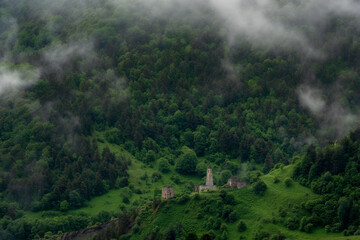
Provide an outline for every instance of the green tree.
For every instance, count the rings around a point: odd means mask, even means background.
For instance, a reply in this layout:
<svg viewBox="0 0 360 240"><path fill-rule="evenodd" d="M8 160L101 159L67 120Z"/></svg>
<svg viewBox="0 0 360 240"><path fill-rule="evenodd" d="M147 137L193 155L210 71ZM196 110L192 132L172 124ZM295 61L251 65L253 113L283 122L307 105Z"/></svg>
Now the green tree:
<svg viewBox="0 0 360 240"><path fill-rule="evenodd" d="M69 204L67 200L63 200L60 204L60 211L67 211L69 208Z"/></svg>
<svg viewBox="0 0 360 240"><path fill-rule="evenodd" d="M238 225L237 223L237 228L238 232L243 232L247 230L247 227L244 221L239 221Z"/></svg>
<svg viewBox="0 0 360 240"><path fill-rule="evenodd" d="M200 176L202 177L206 175L207 169L207 164L203 162L199 162L196 166L196 173Z"/></svg>
<svg viewBox="0 0 360 240"><path fill-rule="evenodd" d="M220 184L218 185L223 185L227 183L228 179L232 176L232 174L230 170L223 170L220 175Z"/></svg>
<svg viewBox="0 0 360 240"><path fill-rule="evenodd" d="M198 240L198 238L196 234L194 233L190 233L186 236L185 240Z"/></svg>
<svg viewBox="0 0 360 240"><path fill-rule="evenodd" d="M166 173L170 171L170 165L167 159L165 158L160 158L159 161L159 171L164 172L162 173Z"/></svg>
<svg viewBox="0 0 360 240"><path fill-rule="evenodd" d="M153 150L149 150L146 154L144 161L146 163L151 163L155 161L156 157L156 155L154 151Z"/></svg>
<svg viewBox="0 0 360 240"><path fill-rule="evenodd" d="M196 172L197 158L194 152L189 152L181 155L177 161L175 168L177 172L182 173L180 174L190 175L195 173Z"/></svg>
<svg viewBox="0 0 360 240"><path fill-rule="evenodd" d="M267 188L267 185L261 180L257 181L253 186L253 192L258 195L263 195L265 192Z"/></svg>

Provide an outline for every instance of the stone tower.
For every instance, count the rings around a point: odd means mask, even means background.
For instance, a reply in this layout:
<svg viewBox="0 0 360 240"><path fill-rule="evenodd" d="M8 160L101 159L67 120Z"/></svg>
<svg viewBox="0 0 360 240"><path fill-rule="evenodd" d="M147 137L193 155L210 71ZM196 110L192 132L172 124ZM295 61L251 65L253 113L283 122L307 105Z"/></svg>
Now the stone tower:
<svg viewBox="0 0 360 240"><path fill-rule="evenodd" d="M206 185L209 186L213 186L213 180L212 167L209 165L207 169Z"/></svg>
<svg viewBox="0 0 360 240"><path fill-rule="evenodd" d="M205 191L206 190L215 189L216 187L213 183L213 178L212 167L209 165L207 169L206 185L200 185L199 188L199 192Z"/></svg>
<svg viewBox="0 0 360 240"><path fill-rule="evenodd" d="M172 186L163 186L162 189L162 198L166 199L173 198L174 196L174 187Z"/></svg>

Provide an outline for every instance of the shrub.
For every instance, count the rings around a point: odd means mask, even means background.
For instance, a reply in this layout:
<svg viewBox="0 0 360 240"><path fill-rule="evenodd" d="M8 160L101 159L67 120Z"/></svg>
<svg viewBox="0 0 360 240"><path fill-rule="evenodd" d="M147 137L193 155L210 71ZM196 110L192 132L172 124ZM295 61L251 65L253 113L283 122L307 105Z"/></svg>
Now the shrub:
<svg viewBox="0 0 360 240"><path fill-rule="evenodd" d="M161 196L162 192L162 190L157 188L153 190L154 198L159 197Z"/></svg>
<svg viewBox="0 0 360 240"><path fill-rule="evenodd" d="M140 228L139 225L136 224L132 229L133 233L135 233L135 234L139 232L140 232Z"/></svg>
<svg viewBox="0 0 360 240"><path fill-rule="evenodd" d="M228 240L228 233L229 232L225 231L224 232L223 231L220 239L223 240Z"/></svg>
<svg viewBox="0 0 360 240"><path fill-rule="evenodd" d="M219 230L221 226L221 222L223 222L218 218L217 217L214 221L213 226L212 224L212 229L217 230Z"/></svg>
<svg viewBox="0 0 360 240"><path fill-rule="evenodd" d="M200 194L196 193L194 197L194 200L198 200L196 201L200 200Z"/></svg>
<svg viewBox="0 0 360 240"><path fill-rule="evenodd" d="M109 221L111 218L111 214L108 212L103 210L101 211L96 215L92 217L93 224L94 223L101 223Z"/></svg>
<svg viewBox="0 0 360 240"><path fill-rule="evenodd" d="M162 157L159 161L159 171L163 172L161 173L166 173L170 171L170 165L167 159L163 158Z"/></svg>
<svg viewBox="0 0 360 240"><path fill-rule="evenodd" d="M123 143L124 139L120 130L116 128L113 128L105 132L105 139L110 143L116 144L119 145L122 143Z"/></svg>
<svg viewBox="0 0 360 240"><path fill-rule="evenodd" d="M230 170L223 170L220 175L220 185L225 185L230 177L232 176L232 174Z"/></svg>
<svg viewBox="0 0 360 240"><path fill-rule="evenodd" d="M311 223L309 223L305 225L304 230L305 232L310 233L312 232L313 228L313 224Z"/></svg>
<svg viewBox="0 0 360 240"><path fill-rule="evenodd" d="M60 211L67 211L69 208L69 204L67 200L63 200L60 204Z"/></svg>
<svg viewBox="0 0 360 240"><path fill-rule="evenodd" d="M177 175L173 175L169 178L176 184L181 184L182 182L179 176Z"/></svg>
<svg viewBox="0 0 360 240"><path fill-rule="evenodd" d="M69 203L71 208L77 208L83 206L85 200L82 197L76 190L69 192Z"/></svg>
<svg viewBox="0 0 360 240"><path fill-rule="evenodd" d="M127 177L117 177L115 184L115 188L118 188L116 189L120 188L125 187L129 185L129 182Z"/></svg>
<svg viewBox="0 0 360 240"><path fill-rule="evenodd" d="M343 235L346 236L350 236L350 234L349 230L344 230Z"/></svg>
<svg viewBox="0 0 360 240"><path fill-rule="evenodd" d="M285 224L285 225L288 229L293 230L297 229L299 225L299 223L298 219L293 217L290 217L286 219Z"/></svg>
<svg viewBox="0 0 360 240"><path fill-rule="evenodd" d="M227 227L228 226L224 223L222 223L220 227L220 231L223 232L228 230Z"/></svg>
<svg viewBox="0 0 360 240"><path fill-rule="evenodd" d="M177 162L175 167L176 171L182 174L190 175L195 173L196 170L197 160L196 154L192 152L188 152L180 156Z"/></svg>
<svg viewBox="0 0 360 240"><path fill-rule="evenodd" d="M233 194L227 194L224 199L224 203L231 205L236 205L236 202L235 198Z"/></svg>
<svg viewBox="0 0 360 240"><path fill-rule="evenodd" d="M187 182L184 184L184 188L186 193L190 193L194 191L194 187L195 185L190 181L191 182Z"/></svg>
<svg viewBox="0 0 360 240"><path fill-rule="evenodd" d="M196 234L194 233L190 233L186 236L185 240L198 240L198 238Z"/></svg>
<svg viewBox="0 0 360 240"><path fill-rule="evenodd" d="M259 229L255 234L254 240L259 240L268 239L270 235L270 233L266 232L263 230Z"/></svg>
<svg viewBox="0 0 360 240"><path fill-rule="evenodd" d="M148 176L146 172L139 178L142 180L147 181L148 177Z"/></svg>
<svg viewBox="0 0 360 240"><path fill-rule="evenodd" d="M236 211L235 210L229 214L228 222L229 221L230 222L234 222L238 220L238 216Z"/></svg>
<svg viewBox="0 0 360 240"><path fill-rule="evenodd" d="M156 155L154 151L153 150L149 150L146 154L145 159L143 159L145 163L151 163L155 161L156 157Z"/></svg>
<svg viewBox="0 0 360 240"><path fill-rule="evenodd" d="M336 232L334 233L339 232L341 231L341 223L338 222L334 224L331 229L331 232Z"/></svg>
<svg viewBox="0 0 360 240"><path fill-rule="evenodd" d="M227 192L223 189L219 192L219 196L223 199L227 196Z"/></svg>
<svg viewBox="0 0 360 240"><path fill-rule="evenodd" d="M251 184L255 183L259 181L260 181L260 176L263 174L259 171L254 171L250 172L250 173L248 177L250 185Z"/></svg>
<svg viewBox="0 0 360 240"><path fill-rule="evenodd" d="M121 191L120 195L124 197L131 198L132 194L132 190L128 187L123 187L125 188L121 189Z"/></svg>
<svg viewBox="0 0 360 240"><path fill-rule="evenodd" d="M281 206L279 209L279 216L283 218L286 217L287 213L286 210L284 210Z"/></svg>
<svg viewBox="0 0 360 240"><path fill-rule="evenodd" d="M154 172L152 175L152 182L156 182L162 178L162 175L158 172Z"/></svg>
<svg viewBox="0 0 360 240"><path fill-rule="evenodd" d="M285 186L287 187L291 187L293 183L292 179L288 178L287 177L284 181Z"/></svg>
<svg viewBox="0 0 360 240"><path fill-rule="evenodd" d="M204 226L206 227L204 228L211 229L212 229L215 223L215 221L214 217L210 216L211 217L208 217L206 222Z"/></svg>
<svg viewBox="0 0 360 240"><path fill-rule="evenodd" d="M231 171L233 173L231 174L236 174L239 170L240 169L240 165L237 163L227 160L226 160L224 164L224 168Z"/></svg>
<svg viewBox="0 0 360 240"><path fill-rule="evenodd" d="M273 181L274 184L275 182L275 184L280 182L279 178L277 177L275 177Z"/></svg>
<svg viewBox="0 0 360 240"><path fill-rule="evenodd" d="M130 203L128 202L130 202L128 197L123 197L123 203L128 204Z"/></svg>
<svg viewBox="0 0 360 240"><path fill-rule="evenodd" d="M247 227L244 221L240 221L237 225L237 228L238 232L243 232L247 230Z"/></svg>
<svg viewBox="0 0 360 240"><path fill-rule="evenodd" d="M287 237L283 234L279 232L278 234L274 235L271 236L270 240L285 240L286 238Z"/></svg>
<svg viewBox="0 0 360 240"><path fill-rule="evenodd" d="M132 235L126 234L121 236L120 235L119 240L130 240L131 236Z"/></svg>
<svg viewBox="0 0 360 240"><path fill-rule="evenodd" d="M181 204L186 203L190 198L188 194L185 194L178 199L178 203Z"/></svg>
<svg viewBox="0 0 360 240"><path fill-rule="evenodd" d="M211 236L209 233L203 233L201 237L200 236L200 240L213 240L212 234Z"/></svg>
<svg viewBox="0 0 360 240"><path fill-rule="evenodd" d="M258 195L263 195L265 192L267 188L267 185L261 180L257 181L253 186L253 192Z"/></svg>
<svg viewBox="0 0 360 240"><path fill-rule="evenodd" d="M196 167L196 174L200 176L201 177L205 176L207 172L207 164L203 163L205 162L201 162L197 164Z"/></svg>

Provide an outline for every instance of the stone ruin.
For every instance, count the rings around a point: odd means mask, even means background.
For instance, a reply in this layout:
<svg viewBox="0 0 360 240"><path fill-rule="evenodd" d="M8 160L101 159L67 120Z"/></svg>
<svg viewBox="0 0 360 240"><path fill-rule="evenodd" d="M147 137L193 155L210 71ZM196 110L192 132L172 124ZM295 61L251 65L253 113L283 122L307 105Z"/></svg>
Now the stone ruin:
<svg viewBox="0 0 360 240"><path fill-rule="evenodd" d="M173 198L174 196L174 187L172 186L163 186L162 189L162 198L166 199Z"/></svg>
<svg viewBox="0 0 360 240"><path fill-rule="evenodd" d="M247 185L245 181L242 181L240 178L233 176L229 178L227 183L227 187L229 187L233 189L235 188L240 189L244 187L246 187L246 185Z"/></svg>
<svg viewBox="0 0 360 240"><path fill-rule="evenodd" d="M213 180L212 167L209 165L207 169L206 185L200 185L198 189L196 186L195 190L200 192L212 189L215 189L216 187L217 186L213 184Z"/></svg>

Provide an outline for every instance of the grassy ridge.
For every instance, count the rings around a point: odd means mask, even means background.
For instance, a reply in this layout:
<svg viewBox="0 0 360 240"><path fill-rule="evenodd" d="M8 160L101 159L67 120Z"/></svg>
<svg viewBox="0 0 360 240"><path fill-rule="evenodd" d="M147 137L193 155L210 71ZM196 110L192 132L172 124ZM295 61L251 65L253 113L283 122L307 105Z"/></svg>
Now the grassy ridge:
<svg viewBox="0 0 360 240"><path fill-rule="evenodd" d="M150 234L157 228L163 236L170 227L175 227L180 223L185 233L194 232L199 236L210 229L207 225L210 214L204 213L204 200L209 200L210 205L219 200L220 188L211 192L196 194L191 192L189 200L183 203L179 202L179 197L175 199L163 200L158 208L153 209L151 202L155 196L159 196L159 191L163 185L173 185L178 196L187 191L186 183L201 184L204 180L199 177L189 176L181 176L176 173L172 165L169 173L162 173L162 178L155 182L151 181L151 175L158 170L157 162L154 162L152 167L148 167L140 161L136 159L122 147L114 144L104 143L99 142L99 148L101 149L107 146L117 155L123 154L131 158L132 163L128 170L130 183L132 191L129 203L124 203L124 189L118 189L112 190L101 196L95 197L88 202L86 207L66 212L65 215L76 215L83 212L91 216L95 215L102 211L117 212L123 208L136 208L140 205L140 231L132 235L131 239L140 239ZM229 194L233 194L237 202L232 208L238 213L238 220L233 223L226 223L228 235L228 239L239 239L241 235L247 239L252 239L257 231L261 229L272 234L283 233L289 239L336 239L340 240L351 239L356 239L356 237L343 237L341 233L325 233L324 229L315 229L311 234L298 231L291 231L278 222L279 216L279 208L302 202L319 198L320 196L313 193L310 189L306 188L295 182L289 187L285 187L284 180L292 175L293 166L291 165L280 169L276 169L260 178L266 183L268 188L263 196L254 195L250 186L237 190L225 189ZM236 225L240 220L246 222L247 230L242 233L238 233ZM171 178L172 174L180 177L182 184L175 184ZM27 217L41 218L41 213L27 213ZM145 173L149 176L148 181L141 178ZM215 230L217 235L221 235L220 230ZM215 167L214 174L218 174ZM276 178L278 182L274 183Z"/></svg>
<svg viewBox="0 0 360 240"><path fill-rule="evenodd" d="M69 214L76 214L80 212L84 212L90 215L95 215L103 210L116 212L121 208L137 207L148 202L153 200L155 196L161 196L161 188L165 185L173 185L176 193L181 193L187 190L186 184L191 182L192 184L199 185L203 180L197 176L181 176L175 172L173 165L168 173L161 173L162 177L157 181L152 181L151 177L153 173L158 172L158 161L154 161L151 168L135 158L121 146L103 141L105 142L98 142L100 150L101 150L107 146L114 153L118 156L121 155L125 155L131 159L131 164L128 170L130 187L132 192L129 203L124 203L123 200L125 194L123 189L119 189L111 190L104 195L92 198L88 203L86 207L70 211ZM175 184L171 177L175 175L179 177L181 184ZM148 176L147 180L140 178L146 174ZM101 133L97 133L98 137L102 138Z"/></svg>
<svg viewBox="0 0 360 240"><path fill-rule="evenodd" d="M278 214L279 207L302 202L308 200L313 200L319 198L319 196L311 192L311 190L302 186L297 183L293 183L291 187L286 187L283 180L290 176L292 169L292 165L281 169L277 169L266 175L262 176L262 180L267 184L268 188L263 196L258 196L253 193L250 186L239 190L225 190L229 193L234 195L237 203L233 208L238 214L239 220L234 223L227 223L228 239L239 239L241 235L247 239L252 239L257 231L261 229L272 234L283 233L289 239L356 239L356 237L345 237L340 233L327 233L322 229L315 229L313 233L305 233L297 230L293 231L288 229L281 224L272 220L278 219ZM190 200L184 204L181 204L175 199L163 201L160 207L151 214L145 215L145 219L141 223L141 231L130 239L139 239L151 233L154 229L158 229L164 235L170 226L175 226L180 223L186 233L193 232L199 236L203 233L208 231L206 224L210 215L207 215L199 219L198 215L203 213L202 210L205 206L202 205L204 199L219 200L219 189L209 193L202 193L197 198L194 193L190 195ZM236 225L241 220L247 224L247 230L242 233L238 233ZM274 183L275 176L281 181ZM216 234L220 236L221 232L217 229Z"/></svg>

